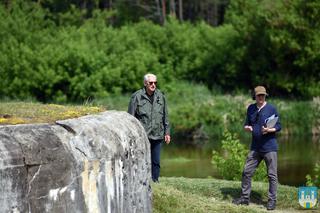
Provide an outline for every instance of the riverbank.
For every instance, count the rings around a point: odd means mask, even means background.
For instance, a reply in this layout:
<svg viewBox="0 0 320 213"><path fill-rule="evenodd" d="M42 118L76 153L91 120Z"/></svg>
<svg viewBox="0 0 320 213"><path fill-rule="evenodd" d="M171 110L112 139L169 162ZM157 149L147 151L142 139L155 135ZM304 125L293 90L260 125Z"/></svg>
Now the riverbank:
<svg viewBox="0 0 320 213"><path fill-rule="evenodd" d="M266 207L267 199L268 183L257 182L253 182L252 187L251 202L249 206L237 206L232 204L232 199L239 197L240 193L240 187L241 183L238 181L230 181L214 179L205 179L185 178L181 177L177 178L166 178L162 177L159 184L152 184L153 196L153 212L156 213L176 213L195 212L199 213L216 212L245 213L249 212L253 213L258 212L267 212ZM301 212L304 210L299 206L298 199L298 188L282 185L278 185L278 191L277 208L274 212ZM308 210L308 213L319 212L320 208Z"/></svg>

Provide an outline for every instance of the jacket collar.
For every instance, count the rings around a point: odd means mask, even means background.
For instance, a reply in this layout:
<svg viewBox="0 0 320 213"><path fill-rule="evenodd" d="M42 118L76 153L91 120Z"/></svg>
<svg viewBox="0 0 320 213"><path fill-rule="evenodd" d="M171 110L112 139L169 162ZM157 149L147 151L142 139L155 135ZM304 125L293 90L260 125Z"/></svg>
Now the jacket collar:
<svg viewBox="0 0 320 213"><path fill-rule="evenodd" d="M143 87L142 90L143 91L142 96L147 99L150 100L149 98L145 87ZM154 94L154 99L155 101L156 97L158 97L158 90L156 87L156 91L155 89L153 96Z"/></svg>
<svg viewBox="0 0 320 213"><path fill-rule="evenodd" d="M259 107L256 105L258 111L261 111L267 104L267 102L265 101L262 106Z"/></svg>

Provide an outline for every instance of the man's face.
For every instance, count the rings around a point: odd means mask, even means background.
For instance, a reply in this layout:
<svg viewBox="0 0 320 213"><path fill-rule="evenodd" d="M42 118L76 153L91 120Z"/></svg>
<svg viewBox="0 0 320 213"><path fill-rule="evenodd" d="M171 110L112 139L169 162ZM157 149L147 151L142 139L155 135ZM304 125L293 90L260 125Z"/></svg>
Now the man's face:
<svg viewBox="0 0 320 213"><path fill-rule="evenodd" d="M156 78L152 76L151 75L148 79L148 81L145 81L145 86L147 90L148 93L153 93L155 91L157 82Z"/></svg>
<svg viewBox="0 0 320 213"><path fill-rule="evenodd" d="M262 105L265 101L266 95L262 94L257 95L255 96L256 100L256 103L260 105Z"/></svg>

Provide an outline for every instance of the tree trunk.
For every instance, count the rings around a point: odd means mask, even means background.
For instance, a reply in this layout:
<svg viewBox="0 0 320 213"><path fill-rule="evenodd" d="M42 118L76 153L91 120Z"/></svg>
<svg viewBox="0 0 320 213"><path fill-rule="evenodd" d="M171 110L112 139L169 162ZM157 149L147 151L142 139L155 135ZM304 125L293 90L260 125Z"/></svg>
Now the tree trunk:
<svg viewBox="0 0 320 213"><path fill-rule="evenodd" d="M107 0L105 1L106 3L106 8L108 9L112 9L113 4L112 0Z"/></svg>
<svg viewBox="0 0 320 213"><path fill-rule="evenodd" d="M183 21L183 0L179 0L179 20L182 21Z"/></svg>
<svg viewBox="0 0 320 213"><path fill-rule="evenodd" d="M175 0L170 0L170 14L171 16L176 17L176 13Z"/></svg>
<svg viewBox="0 0 320 213"><path fill-rule="evenodd" d="M8 10L9 9L11 8L11 0L5 0L4 4L5 2L5 6Z"/></svg>
<svg viewBox="0 0 320 213"><path fill-rule="evenodd" d="M165 24L166 20L166 1L164 0L162 0L162 23Z"/></svg>
<svg viewBox="0 0 320 213"><path fill-rule="evenodd" d="M84 0L81 5L81 9L87 9L87 2L88 1Z"/></svg>
<svg viewBox="0 0 320 213"><path fill-rule="evenodd" d="M218 6L219 2L218 0L214 0L213 5L214 3L213 8L213 26L218 26L218 20L219 16L218 11Z"/></svg>
<svg viewBox="0 0 320 213"><path fill-rule="evenodd" d="M159 22L162 23L162 18L160 5L159 0L155 0L156 4L156 7L157 15L159 18Z"/></svg>

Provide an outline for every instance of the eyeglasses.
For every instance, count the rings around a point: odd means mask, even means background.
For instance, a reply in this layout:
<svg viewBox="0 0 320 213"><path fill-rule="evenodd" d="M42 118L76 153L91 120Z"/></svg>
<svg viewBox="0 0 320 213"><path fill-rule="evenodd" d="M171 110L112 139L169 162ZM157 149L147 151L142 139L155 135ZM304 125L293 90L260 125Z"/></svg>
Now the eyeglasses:
<svg viewBox="0 0 320 213"><path fill-rule="evenodd" d="M149 85L153 85L151 84L157 85L157 81L153 81L155 82L148 82Z"/></svg>

